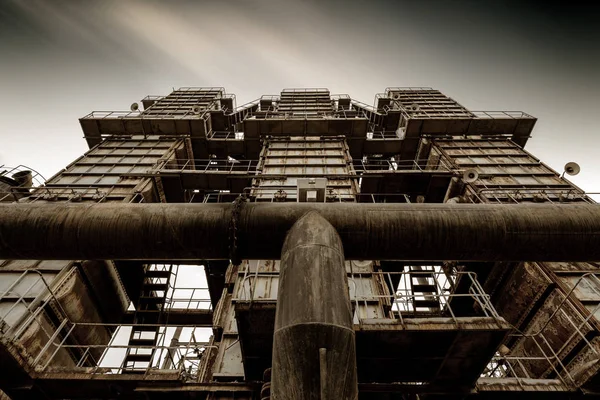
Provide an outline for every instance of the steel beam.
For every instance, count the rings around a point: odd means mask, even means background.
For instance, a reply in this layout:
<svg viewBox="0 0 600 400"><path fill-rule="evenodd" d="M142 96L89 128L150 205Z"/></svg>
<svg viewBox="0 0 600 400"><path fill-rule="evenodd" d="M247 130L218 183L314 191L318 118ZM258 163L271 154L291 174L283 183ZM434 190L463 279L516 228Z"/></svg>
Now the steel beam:
<svg viewBox="0 0 600 400"><path fill-rule="evenodd" d="M236 257L243 259L279 259L286 233L301 216L312 210L316 211L331 223L341 237L346 259L435 261L440 260L486 261L600 261L600 206L591 204L526 204L510 205L472 204L373 204L245 203L240 206L229 204L74 204L32 203L28 204L0 204L0 259L102 259L125 260L175 260L230 259L230 246L237 248Z"/></svg>

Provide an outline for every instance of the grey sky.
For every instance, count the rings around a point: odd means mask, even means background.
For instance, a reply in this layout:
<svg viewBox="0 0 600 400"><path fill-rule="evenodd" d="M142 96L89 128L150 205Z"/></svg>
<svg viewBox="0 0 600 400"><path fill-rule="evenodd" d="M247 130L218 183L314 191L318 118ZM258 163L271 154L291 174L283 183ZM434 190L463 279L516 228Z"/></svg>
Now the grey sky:
<svg viewBox="0 0 600 400"><path fill-rule="evenodd" d="M285 87L328 87L333 93L347 93L359 100L372 104L374 94L390 86L433 86L473 110L522 110L540 118L526 149L560 172L565 162L575 160L581 164L583 172L572 180L588 191L600 191L600 163L597 155L600 145L597 118L600 109L600 12L593 2L477 1L293 1L289 0L177 1L92 0L80 1L0 0L0 151L0 164L26 164L49 177L87 150L77 119L93 110L124 110L147 94L166 94L175 86L222 86L236 95L239 105L265 94L275 94Z"/></svg>

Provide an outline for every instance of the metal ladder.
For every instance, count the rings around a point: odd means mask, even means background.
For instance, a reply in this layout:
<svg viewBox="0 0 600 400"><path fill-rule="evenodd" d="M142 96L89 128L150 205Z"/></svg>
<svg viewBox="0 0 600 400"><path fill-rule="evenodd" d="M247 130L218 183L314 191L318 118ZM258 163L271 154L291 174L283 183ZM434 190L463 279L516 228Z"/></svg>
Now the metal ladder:
<svg viewBox="0 0 600 400"><path fill-rule="evenodd" d="M142 287L134 318L134 322L130 335L127 350L122 367L122 374L143 374L153 366L152 362L156 352L156 347L159 343L160 339L166 333L159 330L169 289L173 266L169 265L168 269L164 265L162 269L154 269L150 268L146 270Z"/></svg>
<svg viewBox="0 0 600 400"><path fill-rule="evenodd" d="M439 294L436 282L435 271L432 269L425 269L421 266L409 266L409 273L412 299L413 303L414 311L417 312L421 309L425 308L429 311L439 311L440 307Z"/></svg>

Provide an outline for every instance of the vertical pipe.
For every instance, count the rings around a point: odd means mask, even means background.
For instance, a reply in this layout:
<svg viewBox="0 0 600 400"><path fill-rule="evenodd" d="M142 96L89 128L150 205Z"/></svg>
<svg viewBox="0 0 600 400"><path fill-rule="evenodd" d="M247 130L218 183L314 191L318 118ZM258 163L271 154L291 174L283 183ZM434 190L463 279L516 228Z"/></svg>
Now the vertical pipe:
<svg viewBox="0 0 600 400"><path fill-rule="evenodd" d="M303 215L289 230L283 246L273 348L271 396L273 400L314 400L330 398L355 400L358 396L356 365L355 338L352 323L352 314L341 239L332 225L315 211Z"/></svg>
<svg viewBox="0 0 600 400"><path fill-rule="evenodd" d="M327 352L327 348L319 348L320 374L320 382L321 400L329 400L329 397L327 393L327 358L326 360Z"/></svg>
<svg viewBox="0 0 600 400"><path fill-rule="evenodd" d="M167 369L176 368L175 361L175 357L176 353L175 349L179 344L179 339L181 335L183 327L179 326L175 329L172 339L171 337L169 348L167 350L167 354L163 362L162 369ZM185 351L189 350L187 347ZM166 335L166 329L164 334Z"/></svg>

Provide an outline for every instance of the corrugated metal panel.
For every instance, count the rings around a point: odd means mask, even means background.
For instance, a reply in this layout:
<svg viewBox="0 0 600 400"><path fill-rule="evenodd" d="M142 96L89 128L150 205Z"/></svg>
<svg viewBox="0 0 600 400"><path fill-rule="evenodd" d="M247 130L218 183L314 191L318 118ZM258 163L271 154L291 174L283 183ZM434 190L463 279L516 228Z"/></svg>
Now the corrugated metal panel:
<svg viewBox="0 0 600 400"><path fill-rule="evenodd" d="M304 138L300 137L293 140L273 140L266 145L258 168L263 175L281 175L283 179L263 179L259 177L255 179L254 185L259 187L252 192L258 201L269 201L282 194L280 190L285 191L285 200L290 201L295 201L297 197L297 178L309 176L325 177L332 175L337 177L347 175L354 175L348 150L344 140L320 140L316 138ZM328 179L327 187L334 190L327 193L329 201L339 200L354 201L356 192L358 191L357 182L349 179Z"/></svg>

